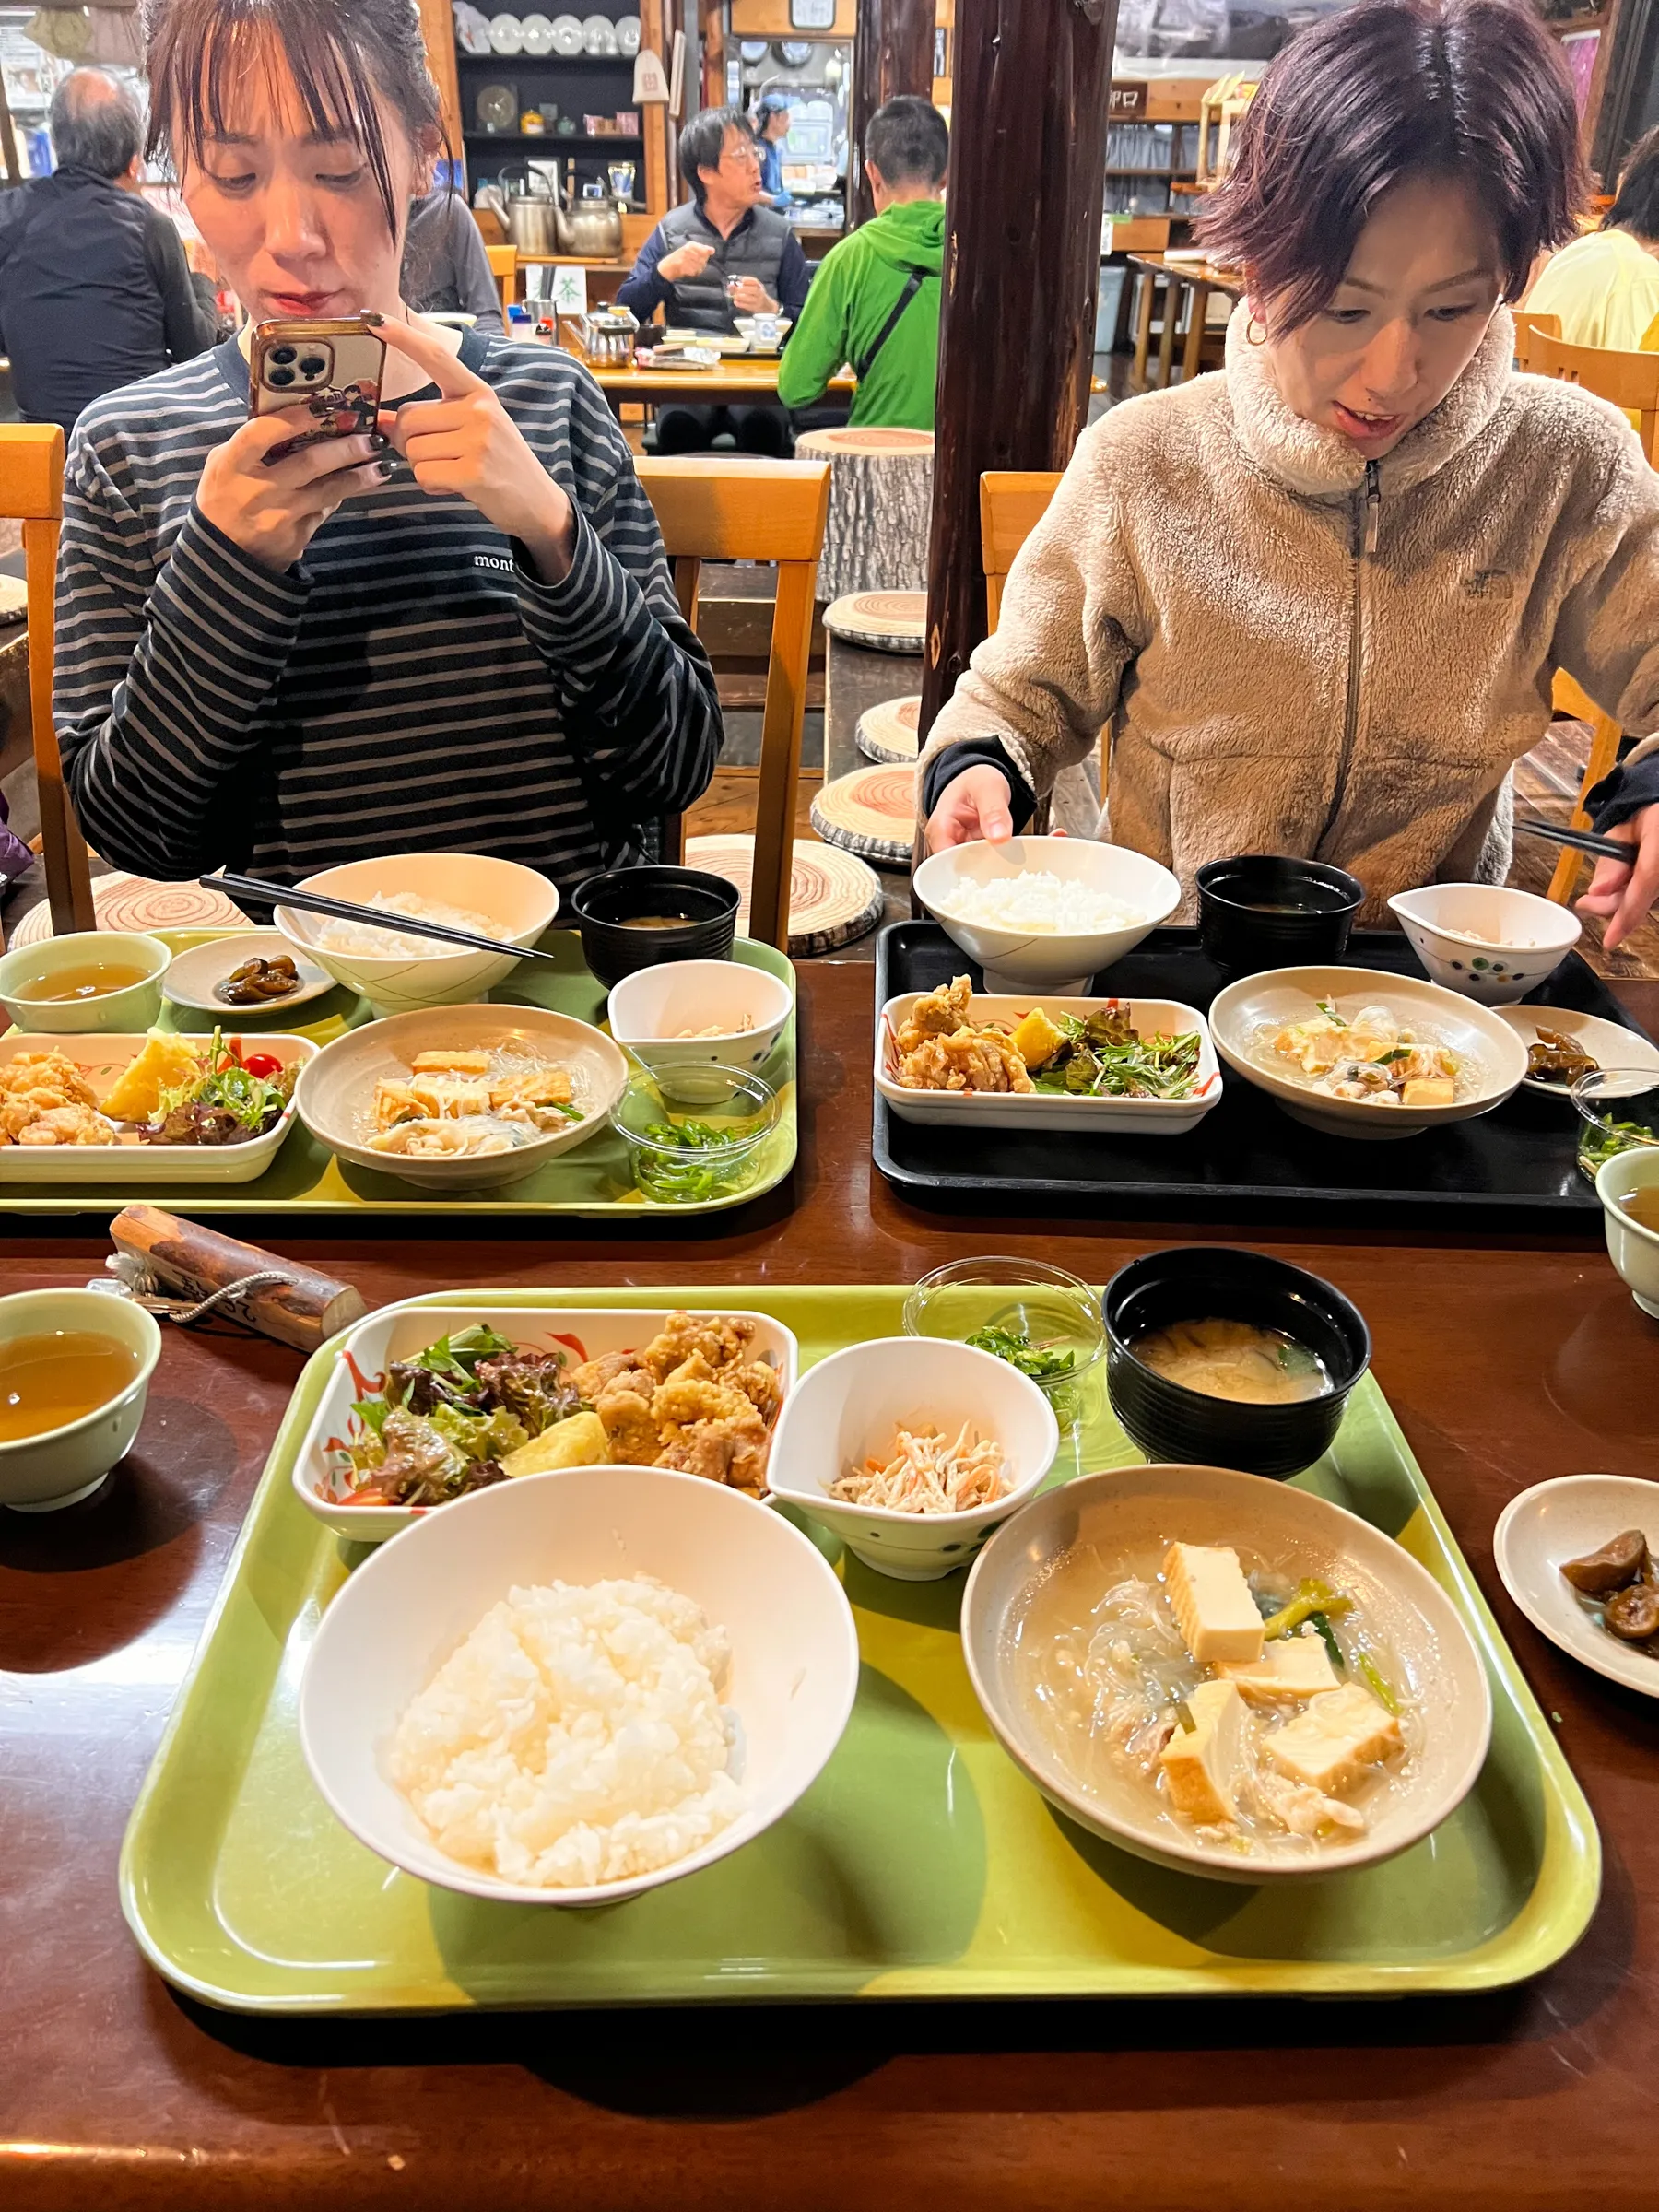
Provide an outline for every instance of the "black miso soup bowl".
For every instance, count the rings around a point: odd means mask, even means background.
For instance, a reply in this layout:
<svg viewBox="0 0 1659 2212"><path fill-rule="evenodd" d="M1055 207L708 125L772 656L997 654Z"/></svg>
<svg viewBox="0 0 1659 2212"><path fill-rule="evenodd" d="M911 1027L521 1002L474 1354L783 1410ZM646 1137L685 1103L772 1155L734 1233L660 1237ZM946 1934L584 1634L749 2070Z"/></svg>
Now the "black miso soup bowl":
<svg viewBox="0 0 1659 2212"><path fill-rule="evenodd" d="M739 892L732 883L712 874L672 865L650 865L608 871L585 879L571 895L571 909L578 924L584 958L591 971L608 989L628 974L666 961L729 959L735 937ZM684 913L688 918L683 925L646 929L627 926L630 918L665 912Z"/></svg>
<svg viewBox="0 0 1659 2212"><path fill-rule="evenodd" d="M1330 1283L1293 1265L1247 1250L1227 1247L1182 1247L1153 1253L1124 1266L1107 1285L1102 1302L1107 1336L1107 1383L1112 1406L1130 1438L1156 1463L1217 1465L1280 1479L1311 1466L1334 1441L1351 1392L1369 1367L1371 1339L1359 1310ZM1331 1379L1331 1388L1313 1398L1288 1405L1250 1405L1210 1395L1172 1382L1136 1359L1131 1347L1144 1334L1173 1324L1216 1318L1236 1320L1281 1332L1316 1355Z"/></svg>
<svg viewBox="0 0 1659 2212"><path fill-rule="evenodd" d="M1250 854L1209 861L1195 871L1202 950L1222 970L1237 977L1280 967L1340 961L1365 894L1364 885L1346 871L1317 862L1270 854Z"/></svg>

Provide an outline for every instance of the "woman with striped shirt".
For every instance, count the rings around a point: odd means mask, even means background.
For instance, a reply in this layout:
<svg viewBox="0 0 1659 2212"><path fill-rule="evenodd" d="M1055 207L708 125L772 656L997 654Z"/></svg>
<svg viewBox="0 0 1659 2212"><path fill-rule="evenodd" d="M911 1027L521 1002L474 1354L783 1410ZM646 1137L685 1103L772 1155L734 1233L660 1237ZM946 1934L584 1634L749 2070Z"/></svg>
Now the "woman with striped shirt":
<svg viewBox="0 0 1659 2212"><path fill-rule="evenodd" d="M280 881L373 853L443 849L494 853L541 868L566 890L593 871L643 856L651 823L683 808L707 787L722 736L712 674L674 599L654 517L601 392L567 355L424 323L398 297L402 231L410 198L426 184L442 134L413 0L161 0L150 16L151 146L171 159L192 217L252 319L376 314L388 347L380 431L266 456L311 419L300 409L250 420L246 352L236 342L98 401L83 414L67 458L54 716L79 820L103 859L147 875L179 879L227 862Z"/></svg>

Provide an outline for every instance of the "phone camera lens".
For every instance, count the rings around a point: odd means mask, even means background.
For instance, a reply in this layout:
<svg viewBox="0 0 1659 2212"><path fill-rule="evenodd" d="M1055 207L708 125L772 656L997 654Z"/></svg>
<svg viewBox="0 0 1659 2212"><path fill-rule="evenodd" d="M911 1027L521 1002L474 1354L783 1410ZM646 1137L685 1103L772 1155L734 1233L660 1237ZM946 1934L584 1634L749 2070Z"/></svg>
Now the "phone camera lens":
<svg viewBox="0 0 1659 2212"><path fill-rule="evenodd" d="M293 368L271 366L267 370L265 381L270 387L284 387L292 385L296 380Z"/></svg>
<svg viewBox="0 0 1659 2212"><path fill-rule="evenodd" d="M300 373L307 378L320 377L325 372L327 366L326 360L321 356L309 356L301 359L299 365Z"/></svg>
<svg viewBox="0 0 1659 2212"><path fill-rule="evenodd" d="M280 346L271 349L267 358L273 364L292 364L296 359L297 349L290 346Z"/></svg>

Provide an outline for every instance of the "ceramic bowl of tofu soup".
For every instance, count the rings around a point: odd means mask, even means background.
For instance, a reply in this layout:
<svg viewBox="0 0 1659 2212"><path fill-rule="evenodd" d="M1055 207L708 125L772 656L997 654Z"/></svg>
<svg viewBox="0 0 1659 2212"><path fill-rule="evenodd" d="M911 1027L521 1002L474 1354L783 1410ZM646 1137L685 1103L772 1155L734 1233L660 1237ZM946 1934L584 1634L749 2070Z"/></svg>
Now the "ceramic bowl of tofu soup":
<svg viewBox="0 0 1659 2212"><path fill-rule="evenodd" d="M1477 1780L1490 1742L1491 1701L1483 1662L1447 1594L1422 1566L1372 1524L1315 1494L1223 1468L1156 1465L1085 1476L1037 1495L993 1535L969 1575L961 1612L962 1645L973 1689L1005 1750L1059 1811L1098 1837L1162 1866L1254 1887L1308 1880L1379 1863L1418 1844L1453 1813Z"/></svg>

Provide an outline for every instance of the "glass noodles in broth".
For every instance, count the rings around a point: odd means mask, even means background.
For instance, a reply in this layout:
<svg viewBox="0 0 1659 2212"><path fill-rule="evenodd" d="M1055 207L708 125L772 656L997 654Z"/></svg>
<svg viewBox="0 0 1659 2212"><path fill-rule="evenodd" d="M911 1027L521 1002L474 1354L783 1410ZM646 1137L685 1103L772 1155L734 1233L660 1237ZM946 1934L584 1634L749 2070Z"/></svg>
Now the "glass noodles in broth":
<svg viewBox="0 0 1659 2212"><path fill-rule="evenodd" d="M1425 1739L1425 1721L1398 1662L1362 1602L1333 1583L1308 1576L1306 1562L1235 1547L1189 1546L1178 1539L1106 1557L1092 1544L1068 1551L1031 1590L1010 1623L1016 1688L1047 1747L1078 1789L1122 1809L1127 1798L1160 1827L1247 1857L1307 1858L1359 1840L1405 1783ZM1194 1655L1230 1650L1236 1658Z"/></svg>
<svg viewBox="0 0 1659 2212"><path fill-rule="evenodd" d="M1129 1347L1136 1359L1168 1380L1206 1395L1250 1404L1287 1404L1317 1397L1331 1389L1331 1378L1316 1355L1284 1333L1239 1321L1216 1318L1176 1323L1137 1335Z"/></svg>

